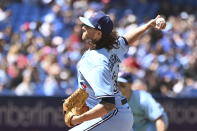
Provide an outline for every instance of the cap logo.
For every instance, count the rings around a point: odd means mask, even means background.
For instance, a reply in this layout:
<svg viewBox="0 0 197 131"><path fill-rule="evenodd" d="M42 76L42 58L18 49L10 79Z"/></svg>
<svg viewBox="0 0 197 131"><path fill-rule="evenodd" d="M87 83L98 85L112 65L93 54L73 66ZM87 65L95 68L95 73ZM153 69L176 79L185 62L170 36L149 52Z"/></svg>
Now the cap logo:
<svg viewBox="0 0 197 131"><path fill-rule="evenodd" d="M101 29L101 26L99 24L97 28L100 29Z"/></svg>

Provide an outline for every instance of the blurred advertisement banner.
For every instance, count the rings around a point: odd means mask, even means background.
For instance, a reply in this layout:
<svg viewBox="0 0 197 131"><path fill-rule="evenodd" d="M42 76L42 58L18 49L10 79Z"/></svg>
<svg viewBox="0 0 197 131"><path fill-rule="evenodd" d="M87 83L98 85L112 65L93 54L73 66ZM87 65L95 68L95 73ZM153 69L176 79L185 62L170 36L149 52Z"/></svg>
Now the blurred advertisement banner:
<svg viewBox="0 0 197 131"><path fill-rule="evenodd" d="M57 130L55 131L62 130L67 130L67 129L63 122L62 105L62 99L64 98L52 97L0 97L0 129L4 129L1 131L14 130L23 130L27 131L29 130L33 131L34 130L38 131L45 130Z"/></svg>
<svg viewBox="0 0 197 131"><path fill-rule="evenodd" d="M159 101L162 104L166 111L168 115L169 119L169 124L170 122L169 129L171 131L196 131L197 129L197 99L195 98L156 98L158 102Z"/></svg>
<svg viewBox="0 0 197 131"><path fill-rule="evenodd" d="M65 98L59 97L0 97L0 127L1 131L58 131L67 131L68 129L64 124L63 120L62 107L63 99ZM197 130L197 103L196 99L176 98L177 99L167 98L156 98L164 107L168 115L170 124L168 131L193 131Z"/></svg>

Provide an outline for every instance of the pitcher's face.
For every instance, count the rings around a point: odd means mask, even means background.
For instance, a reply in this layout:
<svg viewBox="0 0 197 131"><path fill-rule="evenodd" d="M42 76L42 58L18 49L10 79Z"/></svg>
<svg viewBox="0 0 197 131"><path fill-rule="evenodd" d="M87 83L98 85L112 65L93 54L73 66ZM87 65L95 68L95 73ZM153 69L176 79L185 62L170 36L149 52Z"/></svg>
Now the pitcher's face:
<svg viewBox="0 0 197 131"><path fill-rule="evenodd" d="M102 36L102 32L98 30L88 26L84 25L82 27L82 40L89 40L89 39L93 41L98 41Z"/></svg>
<svg viewBox="0 0 197 131"><path fill-rule="evenodd" d="M130 83L126 83L118 82L118 86L123 95L128 99L130 97L131 91L131 84Z"/></svg>

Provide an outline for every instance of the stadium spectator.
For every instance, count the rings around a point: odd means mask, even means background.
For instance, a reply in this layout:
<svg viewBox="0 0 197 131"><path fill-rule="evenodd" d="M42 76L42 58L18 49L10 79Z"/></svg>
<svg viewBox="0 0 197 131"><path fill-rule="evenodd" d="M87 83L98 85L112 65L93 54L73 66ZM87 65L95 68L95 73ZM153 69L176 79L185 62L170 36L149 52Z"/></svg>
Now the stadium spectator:
<svg viewBox="0 0 197 131"><path fill-rule="evenodd" d="M126 67L127 72L133 74L133 79L139 79L146 82L147 90L155 94L171 97L189 96L188 97L197 96L190 92L195 92L197 87L197 52L197 22L195 13L188 9L183 11L178 7L172 9L168 7L171 2L160 1L166 4L160 4L160 11L158 1L142 1L136 0L134 1L122 0L121 3L117 0L112 1L110 0L53 0L43 1L35 0L5 1L0 3L0 95L13 95L15 90L24 85L24 75L29 68L33 69L31 77L35 77L28 80L35 90L31 92L34 95L61 95L60 90L68 95L74 91L77 86L76 73L76 65L82 53L88 46L87 42L81 41L80 37L81 33L80 30L81 23L77 20L78 16L84 14L89 17L93 12L101 9L108 13L113 20L120 36L127 30L124 29L132 30L147 20L160 12L165 15L167 22L167 26L164 31L152 30L144 34L141 39L135 42L134 46L130 47L129 51L125 58L124 68ZM44 88L48 88L49 83L53 83L53 93L47 93ZM53 67L58 67L57 74L52 74L48 70ZM188 1L184 1L187 7L195 8L195 4L191 6ZM183 4L181 0L179 5Z"/></svg>

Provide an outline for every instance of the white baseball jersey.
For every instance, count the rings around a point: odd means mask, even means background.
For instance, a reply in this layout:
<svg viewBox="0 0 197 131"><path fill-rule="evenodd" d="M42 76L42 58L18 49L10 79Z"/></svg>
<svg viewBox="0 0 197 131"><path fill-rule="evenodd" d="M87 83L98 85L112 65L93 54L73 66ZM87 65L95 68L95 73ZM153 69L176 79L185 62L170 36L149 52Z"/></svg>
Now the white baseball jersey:
<svg viewBox="0 0 197 131"><path fill-rule="evenodd" d="M108 98L113 97L115 98L115 102L116 110L109 113L103 117L91 120L83 123L71 129L73 131L86 131L90 130L97 131L131 131L132 129L133 117L131 112L129 106L120 92L117 87L117 80L119 69L119 65L124 56L127 52L129 48L127 42L123 37L119 37L117 41L118 47L108 51L108 50L104 48L97 50L89 50L85 52L78 64L78 77L79 85L84 84L89 88L86 89L89 95L87 102L87 105L92 108L102 101L100 99L108 97Z"/></svg>

